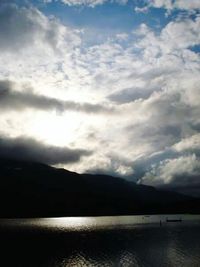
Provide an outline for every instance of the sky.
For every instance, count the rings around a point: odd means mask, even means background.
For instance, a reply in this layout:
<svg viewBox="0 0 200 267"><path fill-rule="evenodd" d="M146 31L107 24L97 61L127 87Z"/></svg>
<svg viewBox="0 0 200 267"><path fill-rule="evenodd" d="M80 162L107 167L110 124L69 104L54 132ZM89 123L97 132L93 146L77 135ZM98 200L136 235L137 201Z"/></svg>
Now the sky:
<svg viewBox="0 0 200 267"><path fill-rule="evenodd" d="M44 162L51 165L82 173L100 173L123 177L141 184L156 186L193 187L200 186L200 32L200 0L194 0L72 0L5 0L0 0L0 7L0 156L5 156Z"/></svg>

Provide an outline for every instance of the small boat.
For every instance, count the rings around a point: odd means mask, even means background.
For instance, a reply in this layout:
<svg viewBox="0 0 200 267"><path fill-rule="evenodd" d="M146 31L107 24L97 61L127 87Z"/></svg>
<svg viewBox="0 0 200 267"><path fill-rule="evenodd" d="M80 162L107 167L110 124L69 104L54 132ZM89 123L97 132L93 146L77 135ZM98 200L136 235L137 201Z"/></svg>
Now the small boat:
<svg viewBox="0 0 200 267"><path fill-rule="evenodd" d="M177 219L170 219L166 218L166 222L182 222L182 219L181 218Z"/></svg>

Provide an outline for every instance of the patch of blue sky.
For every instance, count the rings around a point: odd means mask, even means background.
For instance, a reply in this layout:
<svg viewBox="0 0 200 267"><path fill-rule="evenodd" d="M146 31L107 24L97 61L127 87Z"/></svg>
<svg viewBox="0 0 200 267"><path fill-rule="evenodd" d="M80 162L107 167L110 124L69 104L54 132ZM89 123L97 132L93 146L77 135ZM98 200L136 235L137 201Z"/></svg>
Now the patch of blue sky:
<svg viewBox="0 0 200 267"><path fill-rule="evenodd" d="M159 23L160 27L161 26L165 25L170 19L165 17L165 9L152 9L147 13L140 13L134 11L135 7L134 2L130 1L124 5L116 3L107 2L101 5L98 5L93 8L85 6L70 6L66 5L56 2L49 4L43 7L43 11L48 14L53 14L59 17L64 21L71 23L76 26L86 26L100 28L112 28L116 27L121 30L125 30L126 31L131 30L139 25L139 24L144 23L148 24L151 27L155 27Z"/></svg>
<svg viewBox="0 0 200 267"><path fill-rule="evenodd" d="M145 12L138 12L134 9L137 7L141 8L145 6L145 1L137 1L129 0L126 4L122 4L112 1L108 1L101 5L96 5L95 7L83 6L69 6L59 1L53 1L45 5L44 0L33 0L29 1L25 0L15 0L14 2L21 5L27 3L37 7L45 14L49 16L52 15L60 19L66 25L84 30L83 40L86 45L90 45L102 43L104 41L114 37L116 34L125 33L129 34L136 29L137 29L140 24L144 23L153 30L158 33L171 21L175 20L179 17L188 15L179 10L175 10L168 14L165 8L150 8ZM125 46L126 42L121 39L121 43ZM191 16L196 17L192 13Z"/></svg>
<svg viewBox="0 0 200 267"><path fill-rule="evenodd" d="M200 53L200 44L199 44L197 45L196 45L189 47L190 50L196 53Z"/></svg>
<svg viewBox="0 0 200 267"><path fill-rule="evenodd" d="M47 15L53 15L59 18L64 24L78 28L85 29L85 41L89 44L96 43L100 43L104 40L113 36L120 33L129 33L135 30L140 24L144 23L156 31L160 31L170 20L170 18L165 16L165 9L160 9L150 8L147 13L135 12L136 2L130 1L126 4L122 5L115 2L105 2L104 4L93 7L83 6L69 6L57 1L44 5L39 5L40 10Z"/></svg>
<svg viewBox="0 0 200 267"><path fill-rule="evenodd" d="M136 1L130 0L125 4L120 4L115 1L107 1L101 5L96 5L95 7L81 6L69 6L57 0L58 1L53 0L49 3L45 4L43 0L10 0L9 2L15 3L19 5L28 5L32 4L38 8L47 15L53 15L59 18L62 22L75 27L103 29L105 30L109 29L127 32L131 31L137 27L142 23L146 24L150 27L157 29L164 27L170 20L170 18L165 16L166 10L161 8L159 9L154 8L150 8L147 13L140 12L136 12L135 9L136 6L142 7L145 1ZM1 0L1 2L9 3L8 1Z"/></svg>

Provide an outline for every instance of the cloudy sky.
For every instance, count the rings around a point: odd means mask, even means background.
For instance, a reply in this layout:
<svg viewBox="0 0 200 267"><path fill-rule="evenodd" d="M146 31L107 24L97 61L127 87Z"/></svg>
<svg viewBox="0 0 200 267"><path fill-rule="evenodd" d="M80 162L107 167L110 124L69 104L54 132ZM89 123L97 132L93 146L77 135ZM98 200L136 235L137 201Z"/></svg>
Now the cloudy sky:
<svg viewBox="0 0 200 267"><path fill-rule="evenodd" d="M126 177L140 183L158 186L200 186L200 29L200 0L33 0L17 1L0 0L0 7L0 156L8 156L39 161L78 172L103 173Z"/></svg>

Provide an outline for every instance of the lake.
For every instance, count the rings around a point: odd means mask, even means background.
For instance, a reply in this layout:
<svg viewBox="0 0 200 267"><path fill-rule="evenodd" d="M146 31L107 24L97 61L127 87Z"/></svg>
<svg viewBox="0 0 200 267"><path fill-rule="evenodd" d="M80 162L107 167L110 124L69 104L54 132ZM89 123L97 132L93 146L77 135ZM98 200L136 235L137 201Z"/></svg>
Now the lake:
<svg viewBox="0 0 200 267"><path fill-rule="evenodd" d="M50 218L28 219L0 219L1 253L0 266L27 267L39 267L46 266L50 267L81 266L112 266L159 267L163 266L200 267L200 215L147 215L145 216L84 217L68 218ZM177 219L181 219L181 222L166 222L167 217L170 220Z"/></svg>

